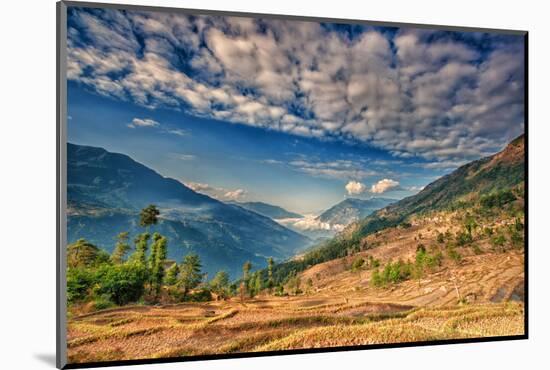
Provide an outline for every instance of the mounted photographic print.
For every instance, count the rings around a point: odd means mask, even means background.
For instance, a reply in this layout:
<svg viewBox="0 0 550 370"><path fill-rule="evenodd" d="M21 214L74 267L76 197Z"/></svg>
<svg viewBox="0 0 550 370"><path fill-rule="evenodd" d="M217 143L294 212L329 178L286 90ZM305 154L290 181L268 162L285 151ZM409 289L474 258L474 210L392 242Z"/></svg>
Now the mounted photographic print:
<svg viewBox="0 0 550 370"><path fill-rule="evenodd" d="M527 32L496 30L89 3L60 2L58 12L58 366L67 368L378 348L527 338L526 228Z"/></svg>

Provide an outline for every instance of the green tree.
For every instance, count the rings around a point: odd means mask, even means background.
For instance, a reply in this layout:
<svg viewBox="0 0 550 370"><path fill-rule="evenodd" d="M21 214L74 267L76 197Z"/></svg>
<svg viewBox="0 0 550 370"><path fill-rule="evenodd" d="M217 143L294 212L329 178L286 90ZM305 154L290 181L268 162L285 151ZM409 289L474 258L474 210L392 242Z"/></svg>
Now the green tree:
<svg viewBox="0 0 550 370"><path fill-rule="evenodd" d="M115 248L112 253L111 258L112 263L117 264L125 263L126 255L130 250L131 248L128 243L129 237L129 232L121 232L116 236L117 242Z"/></svg>
<svg viewBox="0 0 550 370"><path fill-rule="evenodd" d="M160 215L160 211L158 209L155 205L150 205L140 211L140 226L143 227L147 228L150 226L158 223L158 216Z"/></svg>
<svg viewBox="0 0 550 370"><path fill-rule="evenodd" d="M139 263L133 262L130 262L118 265L104 265L99 268L97 276L98 285L96 294L101 295L107 295L111 301L119 305L122 305L139 300L142 296L144 292L144 285L147 280L147 272L146 267Z"/></svg>
<svg viewBox="0 0 550 370"><path fill-rule="evenodd" d="M210 283L212 289L215 293L219 295L224 296L228 295L229 277L229 275L224 271L219 271L214 277Z"/></svg>
<svg viewBox="0 0 550 370"><path fill-rule="evenodd" d="M185 298L190 290L194 289L201 283L203 276L201 272L202 267L199 256L195 254L190 254L185 256L181 265L180 266L180 276L178 284L183 290L183 294Z"/></svg>
<svg viewBox="0 0 550 370"><path fill-rule="evenodd" d="M273 286L274 286L273 274L273 270L274 262L273 258L269 257L267 261L268 263L268 268L267 273L268 271L268 277L267 286L269 290L270 295L271 294Z"/></svg>
<svg viewBox="0 0 550 370"><path fill-rule="evenodd" d="M478 227L478 225L475 219L471 214L467 213L466 214L464 224L466 230L470 240L470 242L473 238L472 232Z"/></svg>
<svg viewBox="0 0 550 370"><path fill-rule="evenodd" d="M244 287L245 291L249 291L249 276L252 265L250 261L246 261L243 265L243 269L242 267L243 273L243 283L242 287Z"/></svg>
<svg viewBox="0 0 550 370"><path fill-rule="evenodd" d="M161 289L162 283L164 276L164 265L166 260L167 252L167 238L157 233L155 233L153 237L154 241L152 248L153 253L151 253L151 287L154 292L157 298Z"/></svg>
<svg viewBox="0 0 550 370"><path fill-rule="evenodd" d="M140 234L136 237L134 241L135 245L135 251L130 258L131 261L139 263L146 267L147 258L147 251L149 247L149 242L151 235L146 232Z"/></svg>
<svg viewBox="0 0 550 370"><path fill-rule="evenodd" d="M179 271L179 267L177 263L173 263L173 265L169 267L166 271L165 281L164 279L165 284L171 286L176 284L178 280Z"/></svg>
<svg viewBox="0 0 550 370"><path fill-rule="evenodd" d="M67 268L90 267L96 266L109 261L110 257L106 252L101 250L96 246L84 239L80 239L73 243L68 245L67 250Z"/></svg>

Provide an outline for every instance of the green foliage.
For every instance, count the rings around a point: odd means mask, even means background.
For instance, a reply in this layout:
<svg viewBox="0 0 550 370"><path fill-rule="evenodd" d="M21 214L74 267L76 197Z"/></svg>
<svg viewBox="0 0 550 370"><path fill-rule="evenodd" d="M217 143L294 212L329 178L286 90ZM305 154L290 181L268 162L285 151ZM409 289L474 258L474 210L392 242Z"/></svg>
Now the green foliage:
<svg viewBox="0 0 550 370"><path fill-rule="evenodd" d="M454 247L448 247L447 250L447 255L450 259L456 263L460 262L462 259L462 257L460 253L458 253Z"/></svg>
<svg viewBox="0 0 550 370"><path fill-rule="evenodd" d="M268 275L267 286L270 291L270 292L274 285L273 272L274 261L273 258L269 257L267 261L268 263L268 271L267 269Z"/></svg>
<svg viewBox="0 0 550 370"><path fill-rule="evenodd" d="M125 262L126 256L128 252L132 249L128 243L129 237L129 232L122 232L117 235L117 242L113 251L111 258L112 263L116 264L120 264Z"/></svg>
<svg viewBox="0 0 550 370"><path fill-rule="evenodd" d="M93 300L94 304L94 309L97 310L101 310L113 307L115 305L114 304L106 295L102 295L102 296L97 297Z"/></svg>
<svg viewBox="0 0 550 370"><path fill-rule="evenodd" d="M70 268L95 267L110 260L110 256L104 251L84 239L80 239L73 243L67 246L67 267Z"/></svg>
<svg viewBox="0 0 550 370"><path fill-rule="evenodd" d="M88 269L81 267L67 269L67 301L71 304L86 299L90 295L90 291L95 282L95 277L94 272Z"/></svg>
<svg viewBox="0 0 550 370"><path fill-rule="evenodd" d="M365 260L361 257L357 257L353 262L351 268L353 272L359 271L364 265L365 264Z"/></svg>
<svg viewBox="0 0 550 370"><path fill-rule="evenodd" d="M177 263L174 263L173 265L169 267L166 271L164 282L167 285L172 286L176 284L178 280L179 271L179 267Z"/></svg>
<svg viewBox="0 0 550 370"><path fill-rule="evenodd" d="M301 281L300 277L296 276L292 276L294 277L290 278L287 284L287 285L289 289L292 294L297 295L302 293L302 290L300 289L301 285Z"/></svg>
<svg viewBox="0 0 550 370"><path fill-rule="evenodd" d="M150 259L150 272L151 279L150 281L152 289L157 297L160 292L164 276L164 265L166 260L167 252L167 239L156 232L153 236L154 242L152 246L152 251Z"/></svg>
<svg viewBox="0 0 550 370"><path fill-rule="evenodd" d="M122 305L139 300L144 292L144 286L148 276L146 267L138 263L131 262L119 265L103 265L98 269L96 277L98 284L95 294L104 295L111 301L119 305Z"/></svg>
<svg viewBox="0 0 550 370"><path fill-rule="evenodd" d="M492 244L494 250L498 251L503 252L506 250L505 246L506 242L506 238L503 234L499 234L494 236L491 238L491 246Z"/></svg>
<svg viewBox="0 0 550 370"><path fill-rule="evenodd" d="M466 213L464 221L464 226L466 230L466 232L470 241L474 238L472 234L473 232L478 226L476 219L469 213Z"/></svg>
<svg viewBox="0 0 550 370"><path fill-rule="evenodd" d="M195 254L190 254L185 256L181 265L180 266L180 271L178 285L183 288L184 296L192 289L196 288L201 282L203 277L201 270L202 267L199 256Z"/></svg>
<svg viewBox="0 0 550 370"><path fill-rule="evenodd" d="M141 227L147 227L158 223L158 216L160 215L160 211L158 209L155 205L150 205L140 211L140 220L139 222Z"/></svg>
<svg viewBox="0 0 550 370"><path fill-rule="evenodd" d="M498 191L481 197L480 201L480 205L485 208L501 207L517 199L513 192L509 189Z"/></svg>
<svg viewBox="0 0 550 370"><path fill-rule="evenodd" d="M246 281L248 280L250 271L252 267L252 265L250 261L248 261L244 263L243 266L242 271L243 269L243 280Z"/></svg>
<svg viewBox="0 0 550 370"><path fill-rule="evenodd" d="M149 242L151 235L146 232L140 234L134 239L135 247L135 252L130 256L130 261L134 262L139 263L145 267L147 259L147 253L149 246Z"/></svg>
<svg viewBox="0 0 550 370"><path fill-rule="evenodd" d="M398 283L402 281L407 280L412 276L413 272L413 265L409 262L404 262L401 260L396 261L394 264L391 260L387 263L381 273L376 269L373 273L371 277L371 284L376 287L381 287L385 286L389 284L393 284Z"/></svg>
<svg viewBox="0 0 550 370"><path fill-rule="evenodd" d="M459 246L463 246L472 242L472 237L471 233L466 232L462 231L458 231L460 232L457 232L455 240L456 240L456 245Z"/></svg>
<svg viewBox="0 0 550 370"><path fill-rule="evenodd" d="M187 301L202 302L207 302L212 300L212 295L210 290L204 287L195 291L190 294L187 295L183 298Z"/></svg>
<svg viewBox="0 0 550 370"><path fill-rule="evenodd" d="M230 295L229 289L229 275L224 271L219 271L210 282L210 286L213 292L214 292L221 296L225 296Z"/></svg>

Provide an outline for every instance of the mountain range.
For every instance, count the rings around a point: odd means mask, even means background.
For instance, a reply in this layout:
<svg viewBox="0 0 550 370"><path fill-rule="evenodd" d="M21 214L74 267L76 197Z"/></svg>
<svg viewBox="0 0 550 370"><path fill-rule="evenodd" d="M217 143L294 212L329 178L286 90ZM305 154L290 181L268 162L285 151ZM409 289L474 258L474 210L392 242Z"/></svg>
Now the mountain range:
<svg viewBox="0 0 550 370"><path fill-rule="evenodd" d="M168 258L179 261L187 254L193 252L199 255L203 264L203 270L211 274L221 270L227 271L233 278L240 276L243 263L249 260L256 268L265 266L267 256L282 260L294 255L312 243L310 239L279 224L268 217L234 204L227 204L194 191L175 179L167 178L123 154L113 153L101 148L68 143L67 181L68 201L68 243L84 238L109 252L114 248L116 234L128 230L132 238L144 230L139 225L139 210L150 204L156 204L161 212L159 223L151 228L151 232L157 231L168 237Z"/></svg>
<svg viewBox="0 0 550 370"><path fill-rule="evenodd" d="M317 217L319 221L328 223L332 225L341 225L345 226L353 222L357 221L390 204L397 201L396 199L377 197L373 197L368 199L348 198L330 208Z"/></svg>
<svg viewBox="0 0 550 370"><path fill-rule="evenodd" d="M324 240L312 246L298 258L277 265L274 271L274 275L283 275L291 271L301 271L317 264L346 256L349 249L357 246L363 238L379 231L405 223L410 216L418 216L433 211L450 211L458 209L472 207L480 202L483 197L492 198L508 192L518 194L519 199L524 199L525 173L525 139L523 134L509 143L501 152L470 162L431 183L418 193L390 204L351 224L332 238Z"/></svg>
<svg viewBox="0 0 550 370"><path fill-rule="evenodd" d="M232 203L249 210L270 218L276 220L276 219L295 218L304 218L300 214L288 211L281 207L262 202L232 202Z"/></svg>

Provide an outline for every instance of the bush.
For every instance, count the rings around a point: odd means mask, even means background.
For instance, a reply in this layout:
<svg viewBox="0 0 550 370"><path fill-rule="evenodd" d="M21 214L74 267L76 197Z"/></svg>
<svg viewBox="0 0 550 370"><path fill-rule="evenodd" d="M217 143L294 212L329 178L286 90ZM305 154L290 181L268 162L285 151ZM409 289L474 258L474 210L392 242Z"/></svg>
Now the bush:
<svg viewBox="0 0 550 370"><path fill-rule="evenodd" d="M139 300L144 292L144 285L147 280L148 276L146 267L138 263L126 263L119 265L105 265L99 268L97 274L97 278L99 285L97 289L97 293L106 296L110 300L118 305L122 305Z"/></svg>
<svg viewBox="0 0 550 370"><path fill-rule="evenodd" d="M185 299L188 301L199 302L207 302L212 300L212 295L210 290L206 288L201 288L187 295Z"/></svg>
<svg viewBox="0 0 550 370"><path fill-rule="evenodd" d="M107 296L100 296L96 298L95 298L93 302L94 302L94 309L97 310L101 310L113 307L114 306L113 302L110 301Z"/></svg>
<svg viewBox="0 0 550 370"><path fill-rule="evenodd" d="M88 297L91 289L95 282L95 278L94 273L87 269L83 268L73 268L67 270L67 299L68 303L74 303L83 300Z"/></svg>
<svg viewBox="0 0 550 370"><path fill-rule="evenodd" d="M443 233L438 233L437 236L437 242L441 244L443 244L445 242L445 238Z"/></svg>
<svg viewBox="0 0 550 370"><path fill-rule="evenodd" d="M487 208L500 207L517 199L513 192L510 190L504 190L484 196L480 199L480 203L482 207Z"/></svg>
<svg viewBox="0 0 550 370"><path fill-rule="evenodd" d="M406 262L406 263L401 260L394 263L390 262L387 263L381 273L380 273L378 269L374 271L371 277L371 284L376 287L385 286L391 283L394 284L409 279L411 276L413 271L413 267L410 262Z"/></svg>
<svg viewBox="0 0 550 370"><path fill-rule="evenodd" d="M447 254L450 259L457 263L461 261L462 260L462 256L457 252L455 248L450 247L450 248L447 249Z"/></svg>
<svg viewBox="0 0 550 370"><path fill-rule="evenodd" d="M457 246L463 246L472 242L472 237L469 233L461 231L457 233L456 238L456 242Z"/></svg>
<svg viewBox="0 0 550 370"><path fill-rule="evenodd" d="M358 257L353 261L352 266L352 268L351 268L353 272L355 272L361 269L363 266L365 262L365 261L362 257Z"/></svg>

